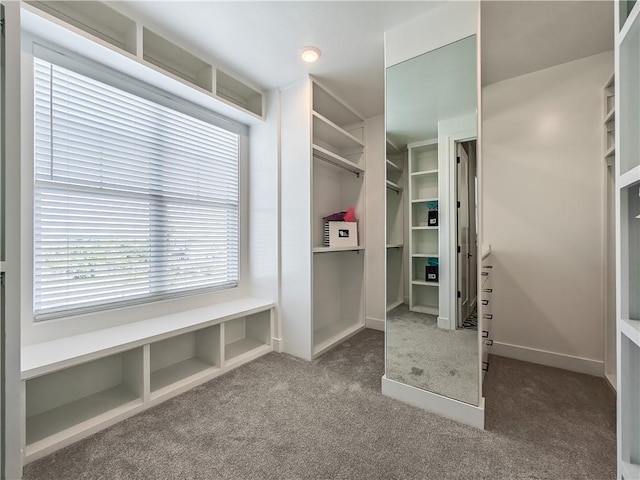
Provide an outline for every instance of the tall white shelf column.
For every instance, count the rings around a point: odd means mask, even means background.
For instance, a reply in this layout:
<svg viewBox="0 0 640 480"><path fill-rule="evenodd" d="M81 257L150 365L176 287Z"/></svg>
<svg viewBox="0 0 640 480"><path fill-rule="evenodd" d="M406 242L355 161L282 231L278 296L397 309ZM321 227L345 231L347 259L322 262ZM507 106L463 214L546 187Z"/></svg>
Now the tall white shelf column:
<svg viewBox="0 0 640 480"><path fill-rule="evenodd" d="M616 1L615 22L616 39L615 46L615 124L616 216L616 271L617 283L616 296L617 332L617 398L618 478L628 480L640 478L640 140L637 134L640 124L640 3L633 1Z"/></svg>
<svg viewBox="0 0 640 480"><path fill-rule="evenodd" d="M310 76L304 81L280 91L281 105L281 246L282 253L281 308L283 351L308 360L318 356L363 328L365 324L364 305L364 205L365 137L363 118ZM346 209L354 205L358 222L358 245L353 247L326 247L323 242L323 217Z"/></svg>
<svg viewBox="0 0 640 480"><path fill-rule="evenodd" d="M410 260L409 265L409 282L410 286L409 297L410 301L409 306L412 311L420 312L437 316L439 312L439 281L426 279L426 265L432 259L439 260L439 214L437 225L428 225L428 206L440 204L439 193L438 158L438 139L424 141L408 144L409 203L410 234L409 243Z"/></svg>

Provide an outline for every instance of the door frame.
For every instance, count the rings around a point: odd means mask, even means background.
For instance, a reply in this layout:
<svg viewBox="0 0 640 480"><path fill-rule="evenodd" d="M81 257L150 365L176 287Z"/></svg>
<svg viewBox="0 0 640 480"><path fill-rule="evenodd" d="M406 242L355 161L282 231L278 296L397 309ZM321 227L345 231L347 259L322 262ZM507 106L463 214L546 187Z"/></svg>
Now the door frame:
<svg viewBox="0 0 640 480"><path fill-rule="evenodd" d="M455 221L457 213L456 170L456 143L473 140L477 140L477 118L475 114L465 116L438 122L439 204L439 211L443 213L439 219L439 273L440 277L439 294L439 305L438 328L456 331L457 325L456 311L457 299L456 263L457 249L457 226Z"/></svg>

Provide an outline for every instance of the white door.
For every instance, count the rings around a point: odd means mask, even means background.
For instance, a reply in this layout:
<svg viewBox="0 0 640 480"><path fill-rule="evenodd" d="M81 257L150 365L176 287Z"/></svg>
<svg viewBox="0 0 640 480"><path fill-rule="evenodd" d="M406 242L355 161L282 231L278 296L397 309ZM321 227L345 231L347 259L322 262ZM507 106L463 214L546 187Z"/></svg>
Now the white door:
<svg viewBox="0 0 640 480"><path fill-rule="evenodd" d="M458 299L457 304L457 324L460 328L469 314L470 298L469 272L470 268L469 263L469 253L470 248L469 239L469 157L462 144L458 143L456 146L457 160L457 179L456 183L457 207L457 285L458 292L457 295Z"/></svg>

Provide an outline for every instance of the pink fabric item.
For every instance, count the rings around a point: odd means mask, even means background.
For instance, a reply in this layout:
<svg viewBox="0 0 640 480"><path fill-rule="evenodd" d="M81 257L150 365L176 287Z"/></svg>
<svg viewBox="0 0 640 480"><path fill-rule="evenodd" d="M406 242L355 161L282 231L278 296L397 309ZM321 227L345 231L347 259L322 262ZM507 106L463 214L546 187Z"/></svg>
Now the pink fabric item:
<svg viewBox="0 0 640 480"><path fill-rule="evenodd" d="M355 210L354 207L349 207L346 213L345 212L344 221L347 222L356 222Z"/></svg>

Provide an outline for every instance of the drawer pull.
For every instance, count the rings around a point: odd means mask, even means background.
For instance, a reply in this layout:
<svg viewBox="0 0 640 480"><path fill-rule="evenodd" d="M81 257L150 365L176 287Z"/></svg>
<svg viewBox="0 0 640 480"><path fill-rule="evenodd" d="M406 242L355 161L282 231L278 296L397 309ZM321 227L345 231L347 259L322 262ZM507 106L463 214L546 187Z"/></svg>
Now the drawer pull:
<svg viewBox="0 0 640 480"><path fill-rule="evenodd" d="M492 293L493 291L493 289L491 288L490 288L483 289L483 292L486 293Z"/></svg>
<svg viewBox="0 0 640 480"><path fill-rule="evenodd" d="M482 305L486 306L487 305L489 304L489 300L485 299L483 300L482 301Z"/></svg>
<svg viewBox="0 0 640 480"><path fill-rule="evenodd" d="M486 339L485 341L485 345L490 346L492 346L494 342L492 339Z"/></svg>
<svg viewBox="0 0 640 480"><path fill-rule="evenodd" d="M493 314L483 314L483 318L486 319L493 319Z"/></svg>
<svg viewBox="0 0 640 480"><path fill-rule="evenodd" d="M490 331L483 330L482 333L482 337L484 338L488 338L489 332Z"/></svg>

